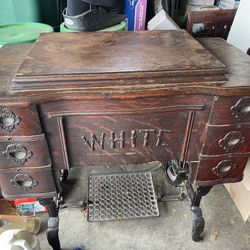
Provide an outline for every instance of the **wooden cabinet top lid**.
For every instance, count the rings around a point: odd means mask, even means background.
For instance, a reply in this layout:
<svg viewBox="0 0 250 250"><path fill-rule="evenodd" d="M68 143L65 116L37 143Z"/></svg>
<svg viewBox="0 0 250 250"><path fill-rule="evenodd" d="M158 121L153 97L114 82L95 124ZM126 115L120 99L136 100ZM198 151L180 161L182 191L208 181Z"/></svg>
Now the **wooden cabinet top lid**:
<svg viewBox="0 0 250 250"><path fill-rule="evenodd" d="M225 81L225 76L226 70L225 66L201 45L188 34L184 31L146 31L142 32L123 32L111 33L107 32L83 33L54 33L42 34L33 47L25 59L13 80L12 91L25 91L44 90L54 88L60 90L64 90L68 88L80 89L90 85L92 86L108 84L118 85L135 84L135 81L143 81L147 84L152 84L152 79L158 83L182 85L198 83L204 85L217 85Z"/></svg>

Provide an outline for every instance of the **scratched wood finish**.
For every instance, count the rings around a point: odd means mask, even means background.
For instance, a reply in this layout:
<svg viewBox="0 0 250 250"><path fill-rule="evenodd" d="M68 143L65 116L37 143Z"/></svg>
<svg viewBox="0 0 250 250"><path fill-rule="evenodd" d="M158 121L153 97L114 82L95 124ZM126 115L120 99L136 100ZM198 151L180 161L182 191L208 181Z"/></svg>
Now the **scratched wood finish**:
<svg viewBox="0 0 250 250"><path fill-rule="evenodd" d="M5 170L0 170L0 179L2 192L3 196L7 199L13 199L19 197L34 197L38 198L45 197L52 197L56 195L56 191L55 182L50 167L45 167L43 168L37 168L33 169L29 168L21 168ZM14 179L17 174L25 174L31 177L32 177L33 180L37 182L36 186L35 186L31 189L27 191L21 189L16 186L13 185L11 181Z"/></svg>
<svg viewBox="0 0 250 250"><path fill-rule="evenodd" d="M25 167L38 167L51 166L51 161L46 139L44 133L39 135L29 136L14 136L12 137L8 136L4 136L0 137L0 152L2 152L0 155L0 169L6 169L18 167L24 168ZM16 159L15 154L12 153L11 157L7 157L3 152L7 152L8 148L13 146L23 147L29 152L30 156L23 162L17 162Z"/></svg>
<svg viewBox="0 0 250 250"><path fill-rule="evenodd" d="M248 91L245 96L233 97L230 98L226 97L219 97L215 98L214 102L213 102L211 115L209 121L210 124L235 124L239 122L242 123L250 123L250 114L249 116L250 108L250 91ZM243 112L245 107L245 111L249 111L248 112L244 112L237 118L235 117L234 112L234 106L236 110L238 104L238 110ZM244 107L239 106L242 100L243 101L246 100Z"/></svg>
<svg viewBox="0 0 250 250"><path fill-rule="evenodd" d="M10 131L6 131L0 124L0 136L9 136L10 138L17 135L21 136L25 136L37 134L41 134L42 132L39 115L38 113L37 106L35 105L22 106L18 106L12 103L12 105L0 105L0 115L1 117L1 112L4 108L14 113L15 116L20 120L18 124L18 125L13 126L15 127ZM0 123L2 123L1 120Z"/></svg>
<svg viewBox="0 0 250 250"><path fill-rule="evenodd" d="M201 118L200 113L208 117L209 112L208 105L212 100L210 96L205 96L201 98L198 96L190 96L191 99L184 96L177 97L138 99L131 100L101 101L97 101L94 105L92 101L62 102L59 101L41 105L41 111L43 119L43 126L46 132L50 148L51 156L53 160L54 168L90 165L141 163L158 160L180 159L182 155L182 151L187 147L184 136L187 129L190 118L190 114L193 112L198 120L192 128L194 132L191 142L193 150L188 157L189 159L198 160L199 147L205 127L199 119Z"/></svg>
<svg viewBox="0 0 250 250"><path fill-rule="evenodd" d="M206 138L204 141L204 145L202 149L202 155L216 155L236 153L241 153L250 154L250 123L244 124L239 127L238 125L227 125L223 126L213 125L207 125Z"/></svg>
<svg viewBox="0 0 250 250"><path fill-rule="evenodd" d="M222 183L231 182L238 182L242 180L243 176L243 172L248 159L248 157L246 156L239 156L231 157L219 156L209 157L201 156L200 159L199 165L197 169L197 173L195 179L195 184L199 186L199 185L204 186L214 185ZM221 162L225 162L225 166L227 166L235 164L232 169L223 175L219 175L215 174L215 170L214 170Z"/></svg>
<svg viewBox="0 0 250 250"><path fill-rule="evenodd" d="M189 85L195 82L203 82L203 84L215 85L226 80L224 74L227 72L225 66L206 50L196 41L184 31L156 32L134 32L130 33L126 32L112 33L70 33L66 36L61 33L45 34L40 37L17 73L12 87L12 91L27 91L52 88L68 89L70 87L75 89L87 87L89 84L96 86L100 85L109 86L112 82L116 80L115 84L119 87L119 82L124 86L131 84L127 79L139 80L144 79L164 79L165 83L185 84ZM149 83L145 81L146 86Z"/></svg>
<svg viewBox="0 0 250 250"><path fill-rule="evenodd" d="M36 148L40 153L32 164L19 167L6 163L5 169L0 169L0 183L6 197L10 199L25 196L52 196L59 190L58 182L59 170L76 166L109 163L113 164L143 162L154 160L167 160L172 158L185 159L190 163L190 179L193 184L205 186L238 181L242 179L248 152L249 139L248 126L250 122L247 101L236 110L244 114L239 120L230 110L242 99L250 96L250 59L241 52L219 39L201 39L200 42L215 56L213 56L188 35L182 32L138 32L140 33L101 34L86 34L83 39L80 34L59 34L43 35L25 61L11 84L11 77L16 73L17 67L15 57L20 61L20 57L30 49L28 45L16 47L8 58L0 57L1 63L15 61L5 76L6 84L4 89L0 89L0 108L12 109L21 119L20 124L10 132L0 130L1 142L10 137L16 140L19 136L26 145L34 148L37 142L29 140L34 136L45 134L52 163L51 167L42 166L47 153L45 144ZM245 144L227 154L216 144L231 130L244 133ZM10 182L19 171L25 172L39 180L39 184L29 192L19 191ZM107 155L94 158L93 153L107 151ZM53 39L60 39L62 46L53 44ZM231 170L227 165L230 159L235 161ZM76 48L71 47L72 37L76 38ZM123 145L121 140L113 141L120 136L125 138ZM119 157L109 157L114 152L118 153ZM0 54L9 55L4 47L4 54L0 49ZM223 168L227 170L222 173L215 171ZM95 139L94 152L91 138ZM106 134L102 145L102 134ZM226 69L224 63L227 67L228 73L225 78ZM169 133L163 129L174 131ZM93 54L92 50L99 51ZM92 154L90 159L87 154Z"/></svg>

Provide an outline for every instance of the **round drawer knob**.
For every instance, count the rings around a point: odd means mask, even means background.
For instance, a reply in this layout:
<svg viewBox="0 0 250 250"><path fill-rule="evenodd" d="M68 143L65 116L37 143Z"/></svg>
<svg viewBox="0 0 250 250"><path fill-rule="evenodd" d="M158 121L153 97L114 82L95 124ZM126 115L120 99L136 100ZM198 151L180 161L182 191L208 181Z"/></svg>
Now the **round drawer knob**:
<svg viewBox="0 0 250 250"><path fill-rule="evenodd" d="M23 164L29 159L31 158L32 154L32 152L25 147L21 145L15 144L11 144L13 145L8 145L5 152L3 152L4 157L18 163Z"/></svg>
<svg viewBox="0 0 250 250"><path fill-rule="evenodd" d="M222 147L225 151L229 152L236 148L237 147L244 142L245 138L242 135L240 131L232 131L228 133L223 137L225 138L220 139L218 143L220 147Z"/></svg>
<svg viewBox="0 0 250 250"><path fill-rule="evenodd" d="M16 116L14 112L8 109L4 108L0 108L0 128L8 132L10 132L14 130L16 126L20 124L21 120L21 118L17 116Z"/></svg>
<svg viewBox="0 0 250 250"><path fill-rule="evenodd" d="M28 191L32 189L33 187L37 186L38 182L35 180L29 175L21 173L19 173L15 175L14 179L11 180L11 183L16 187L24 191Z"/></svg>
<svg viewBox="0 0 250 250"><path fill-rule="evenodd" d="M236 168L236 166L235 162L234 162L230 160L226 160L219 162L217 165L217 166L212 169L213 173L220 177L222 177L226 175L232 171L232 170Z"/></svg>

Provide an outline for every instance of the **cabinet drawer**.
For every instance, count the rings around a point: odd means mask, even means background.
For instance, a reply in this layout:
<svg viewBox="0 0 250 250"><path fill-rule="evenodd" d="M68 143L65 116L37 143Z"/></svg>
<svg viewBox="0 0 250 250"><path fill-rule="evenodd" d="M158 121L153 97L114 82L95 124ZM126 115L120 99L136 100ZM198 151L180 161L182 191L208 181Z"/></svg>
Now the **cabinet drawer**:
<svg viewBox="0 0 250 250"><path fill-rule="evenodd" d="M239 97L215 97L212 107L211 114L209 121L209 124L225 124L246 123L250 123L250 96L243 96Z"/></svg>
<svg viewBox="0 0 250 250"><path fill-rule="evenodd" d="M52 172L50 167L41 168L31 169L32 168L24 169L26 168L21 169L1 170L0 173L0 180L3 198L10 199L24 197L52 197L56 194L56 190L53 175L52 177Z"/></svg>
<svg viewBox="0 0 250 250"><path fill-rule="evenodd" d="M245 124L240 126L234 125L217 126L215 125L207 125L206 132L206 138L203 145L202 150L202 155L218 155L232 153L250 153L250 124Z"/></svg>
<svg viewBox="0 0 250 250"><path fill-rule="evenodd" d="M6 169L18 167L39 167L51 165L51 161L46 140L44 134L28 136L16 136L12 137L4 136L0 137L0 169Z"/></svg>
<svg viewBox="0 0 250 250"><path fill-rule="evenodd" d="M243 177L243 173L248 159L248 157L211 157L200 156L200 160L198 166L195 180L195 184L201 186L213 185L221 183L234 182L238 182L239 180L240 182Z"/></svg>
<svg viewBox="0 0 250 250"><path fill-rule="evenodd" d="M27 135L38 134L42 133L37 108L35 105L32 105L27 107L5 106L0 106L0 136L3 135Z"/></svg>

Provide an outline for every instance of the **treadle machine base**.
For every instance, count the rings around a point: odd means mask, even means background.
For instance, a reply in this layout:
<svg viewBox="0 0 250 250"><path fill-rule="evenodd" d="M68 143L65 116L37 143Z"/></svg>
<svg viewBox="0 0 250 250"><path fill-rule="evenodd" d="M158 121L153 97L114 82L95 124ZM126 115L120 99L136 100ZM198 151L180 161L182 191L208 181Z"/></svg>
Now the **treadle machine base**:
<svg viewBox="0 0 250 250"><path fill-rule="evenodd" d="M89 195L88 216L88 220L91 222L98 221L117 220L123 219L142 218L155 216L159 216L159 211L152 178L151 172L137 172L133 173L112 174L94 175L89 176Z"/></svg>

